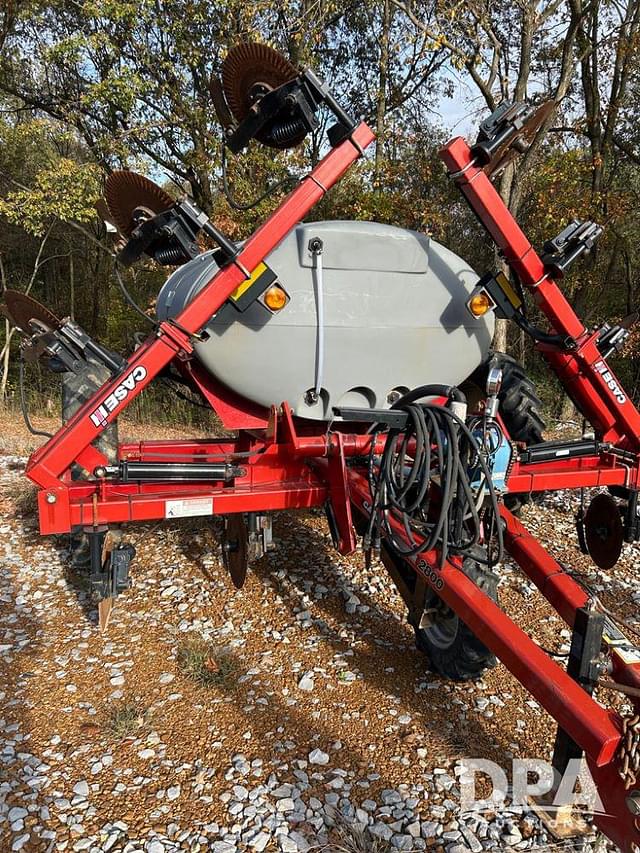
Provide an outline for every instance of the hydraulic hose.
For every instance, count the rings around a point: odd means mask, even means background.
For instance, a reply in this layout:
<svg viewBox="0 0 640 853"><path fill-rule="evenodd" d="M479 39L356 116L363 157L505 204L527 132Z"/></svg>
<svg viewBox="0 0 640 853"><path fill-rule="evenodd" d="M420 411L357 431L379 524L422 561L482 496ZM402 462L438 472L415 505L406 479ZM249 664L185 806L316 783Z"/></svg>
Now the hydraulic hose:
<svg viewBox="0 0 640 853"><path fill-rule="evenodd" d="M415 388L408 392L395 402L391 408L401 408L426 397L446 397L461 403L466 403L466 398L463 392L455 386L432 383Z"/></svg>
<svg viewBox="0 0 640 853"><path fill-rule="evenodd" d="M393 428L389 430L383 453L379 459L372 452L369 459L369 479L372 498L371 516L365 538L365 547L379 547L382 536L400 557L413 556L434 549L440 550L442 566L450 554L478 556L480 541L486 544L492 530L497 536L497 554L486 562L493 564L501 560L503 552L502 530L498 520L498 504L486 452L464 420L455 412L455 404L466 403L464 395L458 388L442 385L424 385L409 392L393 405L407 412L407 424L403 429ZM454 405L450 407L427 402L419 404L418 399L436 396L447 397ZM404 537L398 537L392 520L402 525Z"/></svg>

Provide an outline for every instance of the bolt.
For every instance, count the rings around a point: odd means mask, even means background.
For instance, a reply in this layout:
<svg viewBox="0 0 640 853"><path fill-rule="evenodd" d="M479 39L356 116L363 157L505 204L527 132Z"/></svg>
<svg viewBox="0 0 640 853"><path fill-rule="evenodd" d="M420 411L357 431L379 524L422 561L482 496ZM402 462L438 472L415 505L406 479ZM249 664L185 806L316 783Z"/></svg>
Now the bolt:
<svg viewBox="0 0 640 853"><path fill-rule="evenodd" d="M627 795L626 800L626 805L630 812L634 815L640 815L640 791L635 790Z"/></svg>
<svg viewBox="0 0 640 853"><path fill-rule="evenodd" d="M400 392L396 390L392 390L394 391L389 392L387 396L386 400L388 404L392 405L398 401L402 396Z"/></svg>
<svg viewBox="0 0 640 853"><path fill-rule="evenodd" d="M57 500L57 499L56 495L52 493L48 493L46 497L46 502L49 504L55 504Z"/></svg>

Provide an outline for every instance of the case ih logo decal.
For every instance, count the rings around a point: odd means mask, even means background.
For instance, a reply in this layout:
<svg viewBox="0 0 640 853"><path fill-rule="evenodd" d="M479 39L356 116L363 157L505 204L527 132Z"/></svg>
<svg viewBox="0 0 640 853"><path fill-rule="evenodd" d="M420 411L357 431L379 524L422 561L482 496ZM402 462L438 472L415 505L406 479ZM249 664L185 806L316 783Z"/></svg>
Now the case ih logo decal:
<svg viewBox="0 0 640 853"><path fill-rule="evenodd" d="M598 361L595 365L596 370L603 378L609 388L612 392L618 403L622 404L626 402L627 398L608 368L604 361Z"/></svg>
<svg viewBox="0 0 640 853"><path fill-rule="evenodd" d="M96 409L90 416L91 419L95 426L107 426L107 416L113 412L135 387L139 383L144 380L147 375L147 371L144 366L140 365L133 369L113 391Z"/></svg>

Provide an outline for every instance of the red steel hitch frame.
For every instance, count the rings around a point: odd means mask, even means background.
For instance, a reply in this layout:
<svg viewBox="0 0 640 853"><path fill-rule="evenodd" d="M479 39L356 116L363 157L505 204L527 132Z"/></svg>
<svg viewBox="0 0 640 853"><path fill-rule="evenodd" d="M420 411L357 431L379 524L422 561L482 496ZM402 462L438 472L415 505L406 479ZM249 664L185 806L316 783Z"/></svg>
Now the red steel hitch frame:
<svg viewBox="0 0 640 853"><path fill-rule="evenodd" d="M286 403L265 412L220 386L191 359L191 336L199 332L232 292L358 158L375 137L365 124L329 153L248 240L236 260L218 272L173 323L166 322L130 358L121 374L108 382L28 461L27 474L39 487L40 530L43 534L67 532L77 527L96 530L106 525L172 517L176 502L187 508L194 501L209 514L265 512L330 504L337 531L337 546L342 554L356 550L352 510L367 516L371 497L363 456L384 450L384 437L348 431L348 425L314 425L294 419ZM507 478L508 491L521 492L614 485L637 489L640 485L640 413L625 395L598 350L595 335L585 329L482 169L474 162L472 149L459 137L443 148L442 156L451 176L554 330L566 340L566 347L538 346L606 447L601 454L550 462L514 464ZM597 702L462 572L456 557L440 566L440 554L429 552L407 560L408 566L431 586L538 701L586 755L606 813L595 815L594 821L623 851L640 851L640 820L626 801L631 793L628 773L623 780L623 719ZM119 446L119 459L137 462L205 461L232 458L241 469L233 481L210 483L136 483L92 477L82 481L71 480L71 466L77 463L91 474L107 461L92 443L171 360L192 379L228 428L239 429L238 438L124 443ZM589 595L508 510L502 508L506 550L570 627ZM609 642L607 649L616 682L640 689L640 652L627 642ZM630 701L640 714L640 700Z"/></svg>

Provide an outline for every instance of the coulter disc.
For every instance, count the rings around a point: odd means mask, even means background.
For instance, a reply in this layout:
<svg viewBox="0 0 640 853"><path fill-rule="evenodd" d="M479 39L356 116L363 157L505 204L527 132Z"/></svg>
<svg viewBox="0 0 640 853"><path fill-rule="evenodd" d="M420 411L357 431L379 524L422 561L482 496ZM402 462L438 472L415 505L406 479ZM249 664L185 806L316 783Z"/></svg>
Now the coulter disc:
<svg viewBox="0 0 640 853"><path fill-rule="evenodd" d="M4 293L5 303L3 307L3 311L11 323L22 332L30 335L34 333L56 329L61 325L61 321L43 305L31 297L19 291L7 289Z"/></svg>
<svg viewBox="0 0 640 853"><path fill-rule="evenodd" d="M111 173L108 177L105 184L105 200L114 223L122 234L129 238L140 221L151 218L168 209L174 204L174 200L159 186L145 177L134 172L122 170Z"/></svg>
<svg viewBox="0 0 640 853"><path fill-rule="evenodd" d="M247 527L243 513L233 513L224 517L224 534L222 546L223 562L232 579L234 586L238 589L242 588L246 579L248 563L248 538Z"/></svg>
<svg viewBox="0 0 640 853"><path fill-rule="evenodd" d="M622 520L618 506L613 498L605 493L598 493L592 500L588 508L584 521L585 538L589 553L595 564L604 570L609 570L617 563L622 550L624 534Z"/></svg>

